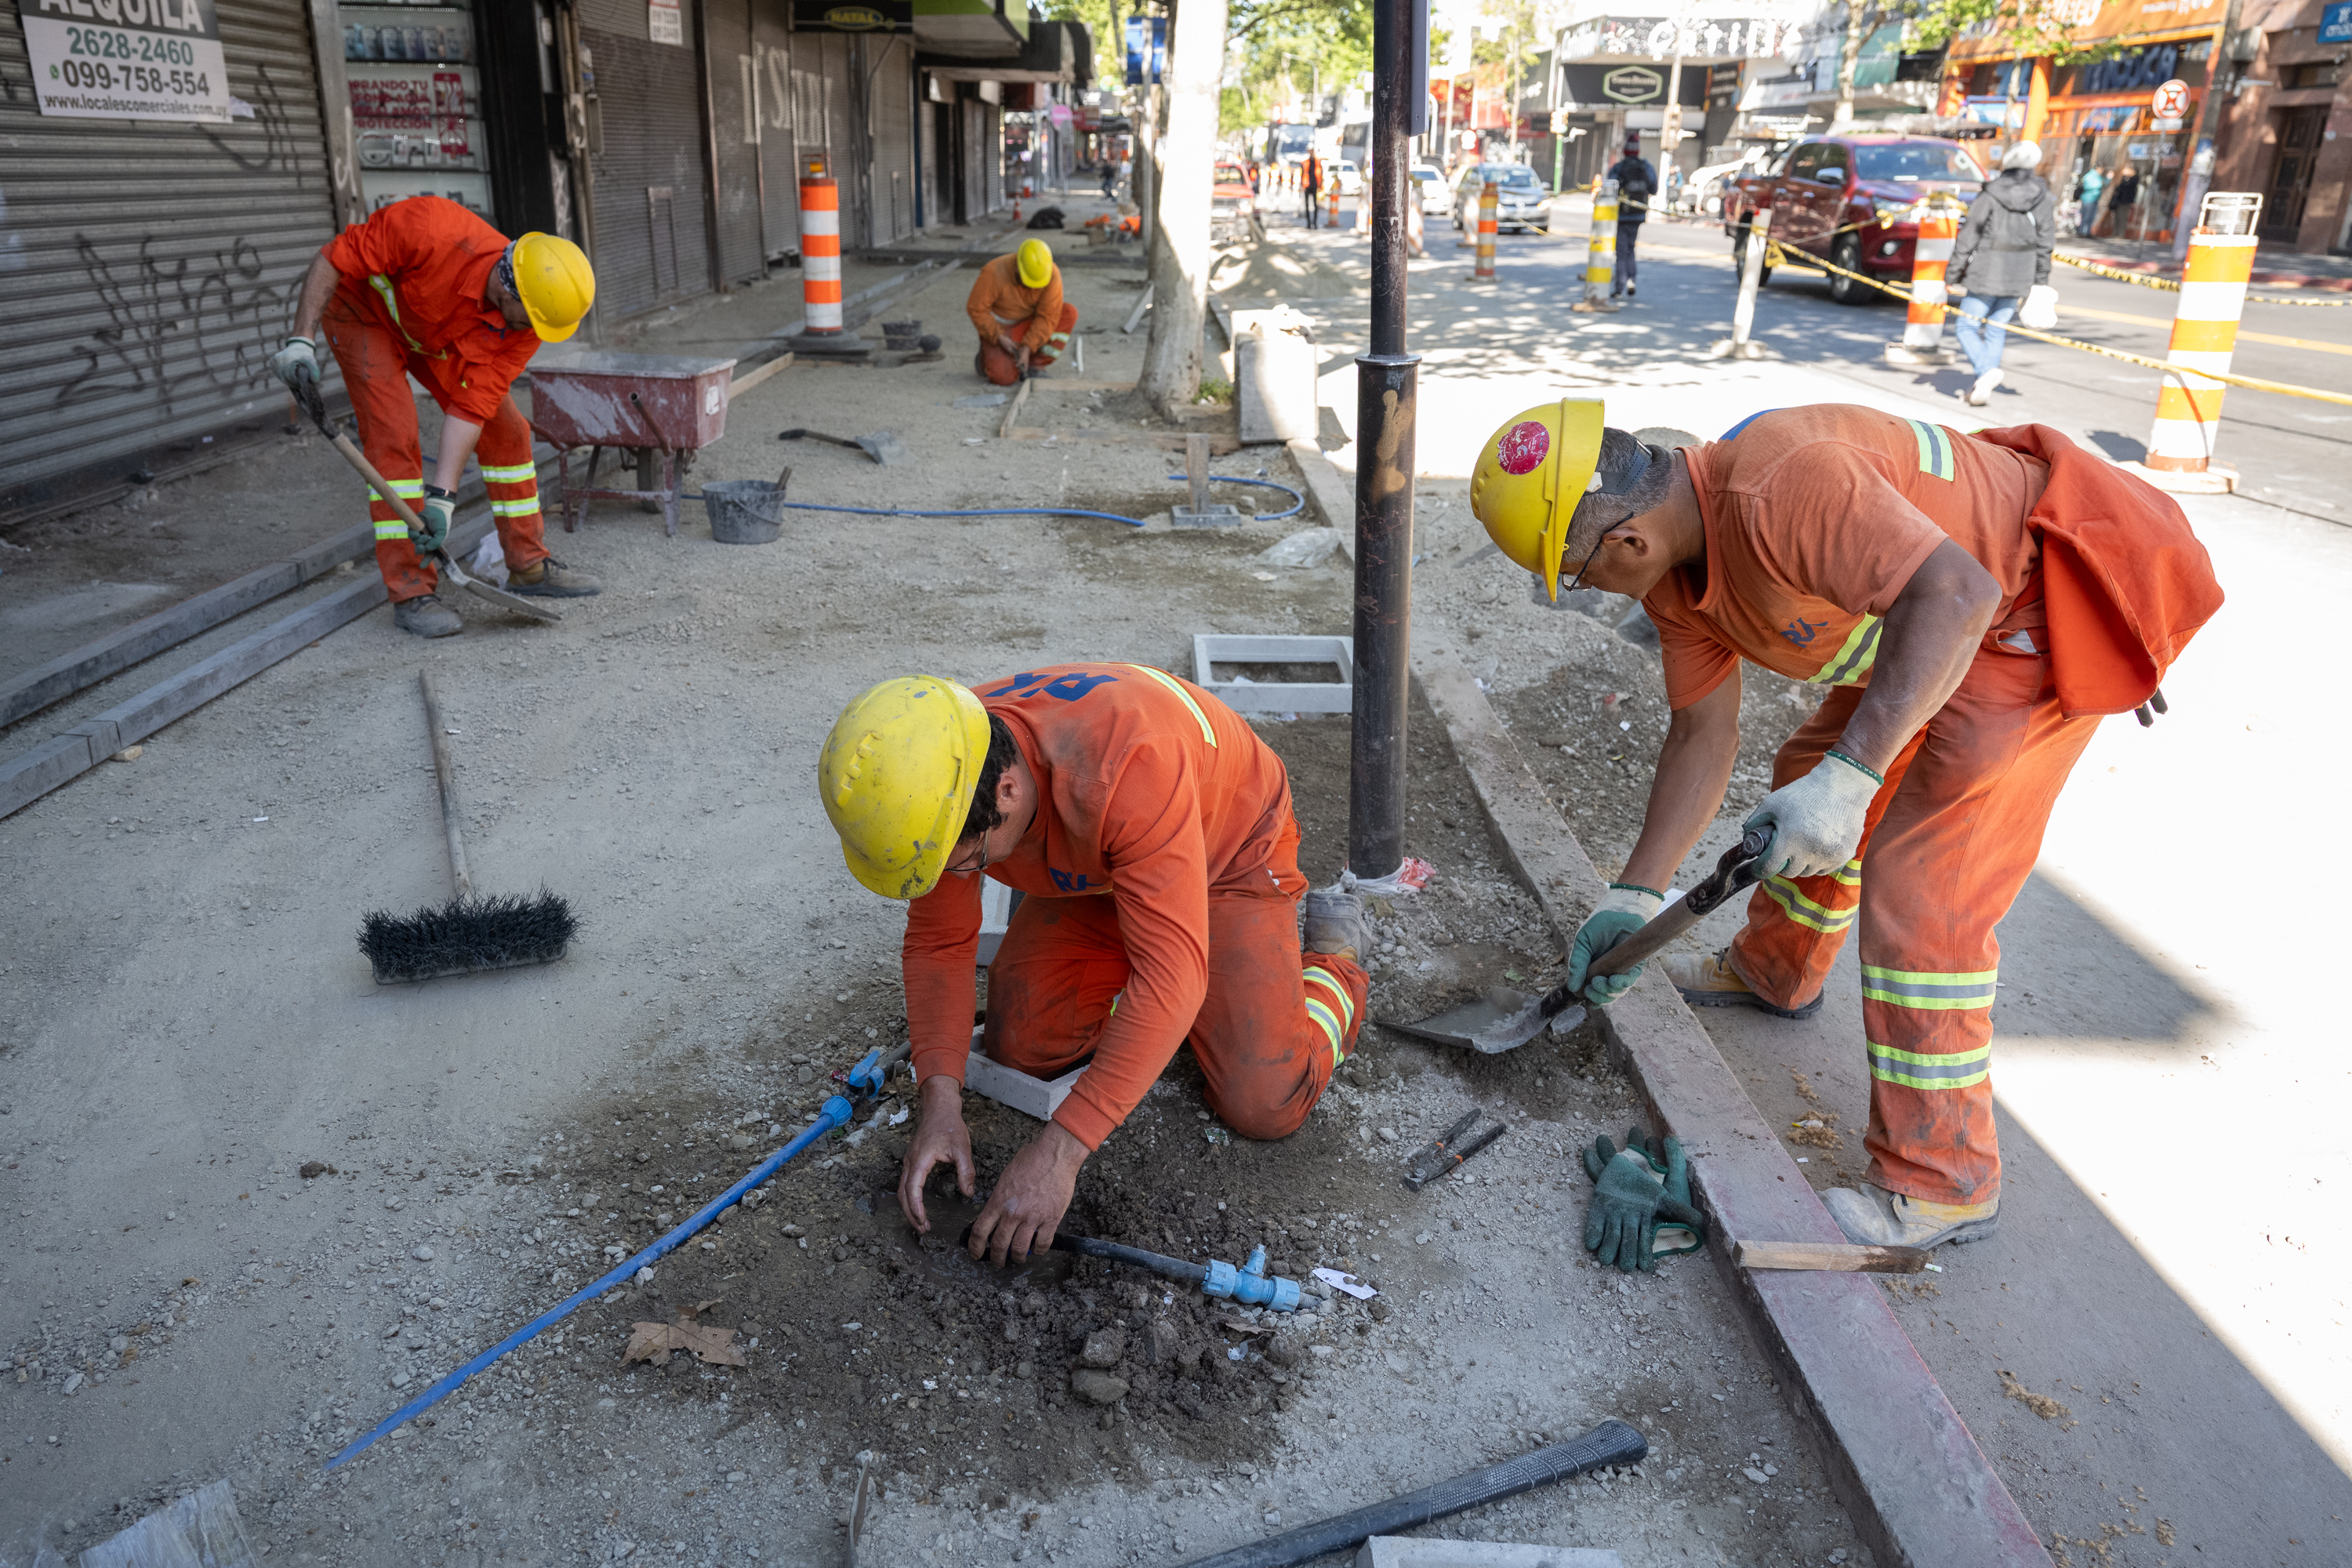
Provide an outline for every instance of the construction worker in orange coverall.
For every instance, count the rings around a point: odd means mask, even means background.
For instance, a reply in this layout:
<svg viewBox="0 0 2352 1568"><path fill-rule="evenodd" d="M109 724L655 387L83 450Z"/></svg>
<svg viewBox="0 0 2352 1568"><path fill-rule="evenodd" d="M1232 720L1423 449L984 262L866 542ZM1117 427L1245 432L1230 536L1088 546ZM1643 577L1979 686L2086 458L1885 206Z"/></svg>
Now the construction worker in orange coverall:
<svg viewBox="0 0 2352 1568"><path fill-rule="evenodd" d="M459 633L464 624L436 595L437 572L425 558L445 543L466 458L478 455L513 593L570 598L599 593L595 580L552 559L543 542L530 427L508 391L542 342L568 340L593 300L593 273L576 246L557 237L530 233L511 243L461 204L425 195L393 203L340 234L315 257L299 295L293 331L269 364L290 388L318 382L316 348L321 327L340 365L367 458L426 523L427 537L415 541L385 500L370 493L377 556L400 628L429 638ZM425 479L411 376L426 388L445 414L434 480Z"/></svg>
<svg viewBox="0 0 2352 1568"><path fill-rule="evenodd" d="M1992 1235L2001 1186L1990 1076L2000 922L2033 867L2051 807L2102 716L2147 702L2170 661L2221 602L2206 553L2170 500L2039 425L1960 435L1864 407L1824 405L1760 413L1719 439L1669 451L1603 426L1598 400L1570 399L1528 410L1496 432L1473 474L1472 508L1507 555L1535 572L1556 599L1564 561L1580 583L1640 598L1658 630L1671 714L1642 832L1621 877L1575 936L1567 983L1596 1004L1620 996L1640 973L1586 980L1591 959L1657 912L1671 879L1719 809L1739 749L1740 659L1828 689L1818 711L1780 750L1769 793L1746 820L1771 836L1746 927L1722 952L1661 961L1692 1005L1746 1005L1797 1020L1817 1012L1832 960L1857 920L1871 1096L1866 1183L1825 1194L1826 1207L1855 1243L1932 1246Z"/></svg>
<svg viewBox="0 0 2352 1568"><path fill-rule="evenodd" d="M1045 241L1030 237L1012 254L995 258L982 267L968 299L967 312L980 338L974 372L996 385L1012 385L1025 378L1032 368L1052 364L1068 347L1077 311L1063 299L1062 277Z"/></svg>
<svg viewBox="0 0 2352 1568"><path fill-rule="evenodd" d="M852 872L872 891L910 901L901 959L921 1119L903 1163L898 1199L911 1225L929 1231L923 1188L934 1166L950 1164L966 1196L976 1180L960 1097L971 1039L983 874L1024 894L992 965L982 1048L992 1060L1043 1079L1087 1064L1043 1132L1008 1163L972 1228L970 1251L1002 1263L1048 1246L1070 1203L1079 1166L1132 1111L1182 1045L1190 1045L1205 1078L1208 1106L1244 1137L1279 1139L1298 1128L1356 1041L1367 994L1361 899L1350 889L1308 889L1297 864L1299 838L1284 764L1233 711L1202 689L1150 667L1108 663L1046 667L971 689L929 676L885 681L851 702L835 723L819 761L820 789Z"/></svg>

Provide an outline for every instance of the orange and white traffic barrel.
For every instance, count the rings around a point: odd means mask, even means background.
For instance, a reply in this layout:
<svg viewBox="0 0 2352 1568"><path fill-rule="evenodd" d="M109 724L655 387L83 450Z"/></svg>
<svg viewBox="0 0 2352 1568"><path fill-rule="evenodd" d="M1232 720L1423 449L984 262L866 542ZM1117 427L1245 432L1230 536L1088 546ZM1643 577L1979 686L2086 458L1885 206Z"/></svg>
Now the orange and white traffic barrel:
<svg viewBox="0 0 2352 1568"><path fill-rule="evenodd" d="M1484 183L1479 198L1474 273L1474 281L1493 281L1496 277L1496 259L1499 196L1496 184L1490 180Z"/></svg>
<svg viewBox="0 0 2352 1568"><path fill-rule="evenodd" d="M1613 276L1613 257L1619 200L1618 182L1604 177L1596 182L1591 214L1583 305L1587 310L1611 309L1610 296Z"/></svg>
<svg viewBox="0 0 2352 1568"><path fill-rule="evenodd" d="M1937 350L1943 335L1948 295L1947 274L1963 214L1954 205L1931 197L1920 207L1916 224L1915 258L1902 346L1918 353Z"/></svg>
<svg viewBox="0 0 2352 1568"><path fill-rule="evenodd" d="M804 166L799 184L800 223L804 320L803 336L843 332L844 321L838 188L822 159L811 159Z"/></svg>
<svg viewBox="0 0 2352 1568"><path fill-rule="evenodd" d="M2205 197L2200 221L2192 235L2166 359L2179 370L2167 375L2160 390L2144 468L2160 473L2203 475L2210 470L2226 384L2194 373L2229 371L2257 246L2256 228L2263 197L2255 193L2213 193Z"/></svg>

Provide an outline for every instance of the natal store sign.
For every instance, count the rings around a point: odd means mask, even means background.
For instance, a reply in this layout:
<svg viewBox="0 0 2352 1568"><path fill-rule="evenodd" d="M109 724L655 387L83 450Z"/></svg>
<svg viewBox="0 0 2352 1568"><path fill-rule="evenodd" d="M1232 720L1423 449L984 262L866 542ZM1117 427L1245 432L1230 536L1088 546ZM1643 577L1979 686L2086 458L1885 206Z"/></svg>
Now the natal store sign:
<svg viewBox="0 0 2352 1568"><path fill-rule="evenodd" d="M233 114L215 0L17 0L39 111L44 116L227 122Z"/></svg>

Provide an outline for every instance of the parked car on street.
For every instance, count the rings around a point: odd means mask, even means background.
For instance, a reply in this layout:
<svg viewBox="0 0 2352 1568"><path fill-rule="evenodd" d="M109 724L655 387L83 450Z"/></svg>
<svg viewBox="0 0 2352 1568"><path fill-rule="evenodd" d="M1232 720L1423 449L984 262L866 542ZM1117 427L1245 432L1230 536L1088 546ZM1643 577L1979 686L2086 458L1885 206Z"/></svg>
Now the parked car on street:
<svg viewBox="0 0 2352 1568"><path fill-rule="evenodd" d="M1483 163L1467 165L1457 178L1453 195L1454 224L1458 230L1475 233L1482 187L1490 179L1497 185L1498 204L1496 220L1498 231L1515 228L1549 233L1550 193L1532 168L1527 165Z"/></svg>
<svg viewBox="0 0 2352 1568"><path fill-rule="evenodd" d="M1214 164L1212 211L1212 244L1231 244L1265 237L1264 220L1255 194L1251 188L1246 169L1238 163L1221 161Z"/></svg>
<svg viewBox="0 0 2352 1568"><path fill-rule="evenodd" d="M1986 177L1966 144L1948 139L1894 135L1805 137L1768 168L1735 180L1725 193L1724 223L1737 258L1744 258L1756 210L1771 207L1770 237L1787 248L1811 253L1850 271L1889 281L1909 280L1916 237L1916 204L1934 193L1945 193L1964 205L1977 195ZM1855 279L1832 272L1828 291L1841 304L1857 304L1885 296Z"/></svg>
<svg viewBox="0 0 2352 1568"><path fill-rule="evenodd" d="M1361 171L1353 161L1340 159L1333 161L1331 165L1339 194L1344 196L1352 196L1361 194L1364 184Z"/></svg>
<svg viewBox="0 0 2352 1568"><path fill-rule="evenodd" d="M1443 170L1433 164L1412 165L1410 174L1423 216L1443 214L1449 208L1450 194Z"/></svg>

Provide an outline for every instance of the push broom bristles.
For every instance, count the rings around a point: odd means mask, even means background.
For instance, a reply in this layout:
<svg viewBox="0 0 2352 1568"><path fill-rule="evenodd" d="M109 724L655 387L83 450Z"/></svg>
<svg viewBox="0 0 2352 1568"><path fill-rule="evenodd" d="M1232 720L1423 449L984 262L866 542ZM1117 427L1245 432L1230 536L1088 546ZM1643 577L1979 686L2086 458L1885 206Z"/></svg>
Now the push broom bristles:
<svg viewBox="0 0 2352 1568"><path fill-rule="evenodd" d="M536 896L458 897L441 907L424 907L405 917L381 910L366 914L357 943L372 963L377 984L414 982L446 975L552 962L562 957L579 924L566 899L543 889Z"/></svg>

